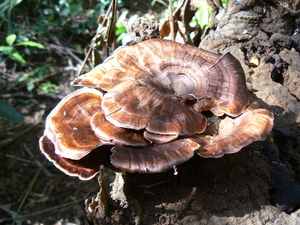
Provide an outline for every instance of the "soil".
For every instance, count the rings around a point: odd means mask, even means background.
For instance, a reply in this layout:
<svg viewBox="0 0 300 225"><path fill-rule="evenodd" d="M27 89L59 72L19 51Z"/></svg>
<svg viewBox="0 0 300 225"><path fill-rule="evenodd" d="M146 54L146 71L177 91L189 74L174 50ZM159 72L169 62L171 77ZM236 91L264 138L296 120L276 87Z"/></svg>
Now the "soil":
<svg viewBox="0 0 300 225"><path fill-rule="evenodd" d="M60 73L64 78L59 80L58 96L54 97L42 95L2 95L5 100L13 105L25 115L25 123L19 124L3 121L1 128L1 139L6 141L1 146L1 161L0 224L11 224L14 219L17 224L171 224L299 224L300 212L300 113L300 93L298 87L300 76L299 68L300 64L300 36L297 23L299 6L298 0L286 5L287 1L272 1L268 2L246 0L242 1L229 1L226 11L220 8L215 12L224 13L221 19L215 21L200 43L200 47L213 52L221 53L230 52L239 59L245 71L249 89L265 102L267 108L275 114L275 126L268 140L254 143L244 148L238 153L215 159L206 159L196 156L177 167L178 175L174 175L174 170L158 174L119 174L113 184L123 196L119 196L102 193L101 197L107 200L105 216L99 214L96 208L86 210L85 199L96 204L104 203L93 198L99 190L99 185L96 179L81 181L76 178L67 176L48 163L38 149L38 139L43 133L45 117L61 98L72 91L68 83L76 76L67 72ZM107 185L113 181L115 175L109 170L105 170L106 184L110 192L112 187ZM251 64L251 59L255 56L260 60L257 64ZM28 104L24 107L20 100L26 100ZM120 180L124 179L124 186Z"/></svg>

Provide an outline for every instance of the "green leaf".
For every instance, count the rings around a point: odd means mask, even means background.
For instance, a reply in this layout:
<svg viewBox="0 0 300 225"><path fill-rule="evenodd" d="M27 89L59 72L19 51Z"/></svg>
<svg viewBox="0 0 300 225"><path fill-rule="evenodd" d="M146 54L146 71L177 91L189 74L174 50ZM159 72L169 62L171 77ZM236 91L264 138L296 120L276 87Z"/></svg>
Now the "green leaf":
<svg viewBox="0 0 300 225"><path fill-rule="evenodd" d="M70 9L69 8L65 8L61 11L61 15L66 17L69 16L70 12Z"/></svg>
<svg viewBox="0 0 300 225"><path fill-rule="evenodd" d="M11 46L15 41L17 37L15 34L12 34L8 36L7 35L6 40L7 44Z"/></svg>
<svg viewBox="0 0 300 225"><path fill-rule="evenodd" d="M82 5L81 3L77 3L70 6L70 13L72 16L76 16L77 15L81 12L82 12L83 8L82 9Z"/></svg>
<svg viewBox="0 0 300 225"><path fill-rule="evenodd" d="M37 47L43 49L45 49L45 46L42 44L32 41L23 41L25 42L21 42L17 44L16 45L20 46L18 45L26 46Z"/></svg>
<svg viewBox="0 0 300 225"><path fill-rule="evenodd" d="M24 121L23 115L12 106L6 103L1 100L0 101L0 117L9 119L10 120L16 122L20 122Z"/></svg>
<svg viewBox="0 0 300 225"><path fill-rule="evenodd" d="M10 46L0 46L0 52L3 52L4 54L11 55L13 53L14 49L14 47Z"/></svg>
<svg viewBox="0 0 300 225"><path fill-rule="evenodd" d="M12 58L14 59L18 62L24 65L26 64L26 62L24 58L17 52L13 52L11 55Z"/></svg>
<svg viewBox="0 0 300 225"><path fill-rule="evenodd" d="M124 26L120 26L122 27L118 27L116 31L116 35L120 35L119 34L127 32L126 27Z"/></svg>
<svg viewBox="0 0 300 225"><path fill-rule="evenodd" d="M4 2L0 4L0 17L4 17L5 15L5 13L8 9L9 11L10 5L10 1L9 0L5 0Z"/></svg>
<svg viewBox="0 0 300 225"><path fill-rule="evenodd" d="M24 0L6 0L1 3L0 4L0 17L4 17L5 16L5 12L7 11L11 11L12 10L14 6L18 5L19 3L23 1Z"/></svg>
<svg viewBox="0 0 300 225"><path fill-rule="evenodd" d="M18 99L17 102L22 104L27 105L30 103L30 100Z"/></svg>
<svg viewBox="0 0 300 225"><path fill-rule="evenodd" d="M54 88L58 85L48 82L46 83L41 85L40 87L43 93L53 95L56 93L53 91L53 87Z"/></svg>

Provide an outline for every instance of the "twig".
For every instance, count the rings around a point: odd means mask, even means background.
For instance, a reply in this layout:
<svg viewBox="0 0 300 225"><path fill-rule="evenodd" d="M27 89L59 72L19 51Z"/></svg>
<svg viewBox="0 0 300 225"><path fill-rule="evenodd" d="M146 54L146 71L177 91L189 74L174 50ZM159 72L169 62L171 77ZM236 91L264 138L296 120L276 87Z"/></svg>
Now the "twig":
<svg viewBox="0 0 300 225"><path fill-rule="evenodd" d="M35 99L42 98L50 98L60 100L65 96L55 95L39 94L40 95L25 94L19 93L15 93L13 94L0 94L0 97L3 98L31 98Z"/></svg>
<svg viewBox="0 0 300 225"><path fill-rule="evenodd" d="M184 1L182 7L181 5L182 9L182 21L181 21L184 27L184 37L188 37L188 31L189 29L188 24L185 23L186 13L187 4L191 1ZM187 40L184 41L187 42Z"/></svg>
<svg viewBox="0 0 300 225"><path fill-rule="evenodd" d="M71 205L76 204L76 203L84 201L87 198L82 198L82 199L67 203L66 203L56 206L46 209L36 212L30 214L22 215L22 217L28 217L33 216L47 212L61 208Z"/></svg>
<svg viewBox="0 0 300 225"><path fill-rule="evenodd" d="M113 31L116 18L117 4L117 0L113 0L113 1L112 18L107 31L107 35L106 48L106 57L110 56L109 55L109 48L111 43L111 39L112 31Z"/></svg>
<svg viewBox="0 0 300 225"><path fill-rule="evenodd" d="M31 163L31 161L26 159L21 158L13 155L7 154L4 156L18 160L22 162L29 163Z"/></svg>
<svg viewBox="0 0 300 225"><path fill-rule="evenodd" d="M52 49L54 49L59 52L62 53L66 52L74 58L77 62L81 64L82 63L84 62L72 52L77 52L76 50L66 47L59 43L61 45L55 44L48 44L48 47ZM79 52L77 53L81 53L83 52Z"/></svg>
<svg viewBox="0 0 300 225"><path fill-rule="evenodd" d="M23 207L24 204L35 183L37 178L39 175L43 167L47 161L46 159L45 159L42 165L36 173L28 188L28 189L25 194L23 198L17 211L16 216L13 221L12 224L13 225L15 224L18 216Z"/></svg>
<svg viewBox="0 0 300 225"><path fill-rule="evenodd" d="M83 62L80 58L75 55L70 49L67 48L65 49L67 53L73 57L78 63L82 64Z"/></svg>
<svg viewBox="0 0 300 225"><path fill-rule="evenodd" d="M34 155L30 150L24 142L23 144L24 148L28 154L29 154L31 159L35 161L35 162L38 167L42 167L43 171L46 175L50 177L51 176L53 175L43 166L43 163L42 163L36 159Z"/></svg>
<svg viewBox="0 0 300 225"><path fill-rule="evenodd" d="M153 2L158 2L165 6L167 9L168 7L168 5L162 0L156 0Z"/></svg>
<svg viewBox="0 0 300 225"><path fill-rule="evenodd" d="M56 206L42 210L32 213L23 215L19 215L15 218L6 219L0 220L0 222L5 222L18 219L19 218L24 218L34 216L51 211L55 210L68 206L76 204L76 203L84 201L87 198L84 198L74 201L66 203Z"/></svg>
<svg viewBox="0 0 300 225"><path fill-rule="evenodd" d="M25 130L19 134L12 138L9 138L2 141L0 141L0 147L4 147L9 144L16 140L26 133L28 132L40 123L40 121L37 122L30 127Z"/></svg>
<svg viewBox="0 0 300 225"><path fill-rule="evenodd" d="M90 45L89 49L86 54L85 58L82 63L80 68L77 73L77 75L78 77L83 69L84 65L85 65L88 58L95 44L96 40L96 38L93 38L91 42L91 47ZM113 5L113 1L112 1L107 11L101 24L99 26L98 24L97 32L95 36L96 37L98 36L108 17L108 15L111 10Z"/></svg>
<svg viewBox="0 0 300 225"><path fill-rule="evenodd" d="M174 42L175 41L175 37L174 26L173 16L172 9L172 0L169 0L169 10L170 22L171 38Z"/></svg>

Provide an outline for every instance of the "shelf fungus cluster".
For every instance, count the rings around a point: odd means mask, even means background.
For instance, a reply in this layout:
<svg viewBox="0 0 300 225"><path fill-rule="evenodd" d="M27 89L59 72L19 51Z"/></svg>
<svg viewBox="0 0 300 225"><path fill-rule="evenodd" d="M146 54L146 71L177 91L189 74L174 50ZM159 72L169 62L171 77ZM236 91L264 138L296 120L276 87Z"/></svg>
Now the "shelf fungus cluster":
<svg viewBox="0 0 300 225"><path fill-rule="evenodd" d="M75 79L71 84L84 87L66 96L53 110L47 118L45 131L40 140L40 148L47 158L68 175L77 176L81 179L89 179L96 175L100 165L121 171L145 173L156 173L168 170L194 156L194 152L203 157L211 157L216 158L228 153L234 153L254 141L264 140L273 128L273 114L264 108L258 99L247 89L243 70L238 60L229 53L222 55L214 54L195 47L161 39L153 39L132 45L118 48L113 55L89 72Z"/></svg>

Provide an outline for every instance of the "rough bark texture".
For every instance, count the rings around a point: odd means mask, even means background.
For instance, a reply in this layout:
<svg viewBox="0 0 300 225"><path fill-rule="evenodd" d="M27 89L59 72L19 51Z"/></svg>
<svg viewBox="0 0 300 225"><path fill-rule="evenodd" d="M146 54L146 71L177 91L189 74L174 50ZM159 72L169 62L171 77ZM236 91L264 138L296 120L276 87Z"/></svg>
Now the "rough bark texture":
<svg viewBox="0 0 300 225"><path fill-rule="evenodd" d="M115 201L109 200L108 213L105 218L89 217L89 221L93 220L94 224L267 224L299 224L300 207L300 131L299 127L300 119L300 93L299 89L300 77L300 37L298 23L300 17L299 8L299 1L277 1L249 0L237 1L228 1L227 9L218 8L213 10L219 12L210 30L200 43L200 47L213 52L221 53L230 52L239 59L245 71L249 89L265 102L268 109L275 114L275 126L271 136L268 140L251 144L236 154L228 155L218 159L205 159L198 156L177 167L178 175L174 175L174 170L159 174L128 174L124 176L125 184L123 189L127 199L126 204L118 205ZM260 61L257 66L250 62L253 57L257 57ZM81 216L83 223L87 223L87 216L84 212Z"/></svg>

